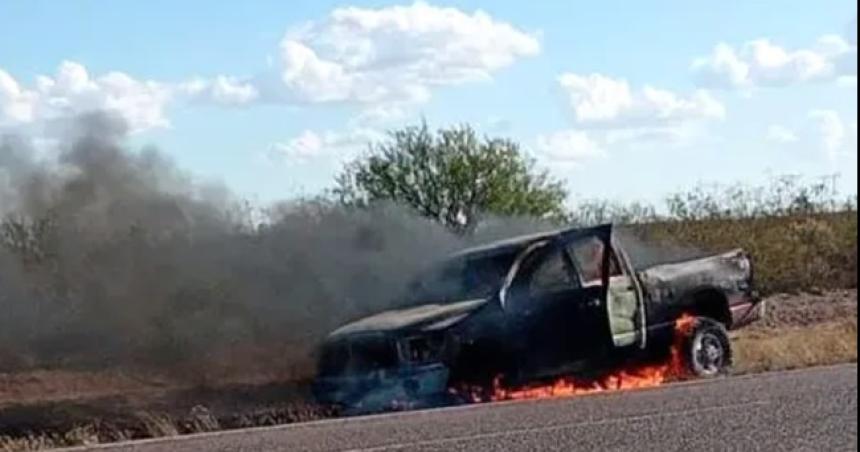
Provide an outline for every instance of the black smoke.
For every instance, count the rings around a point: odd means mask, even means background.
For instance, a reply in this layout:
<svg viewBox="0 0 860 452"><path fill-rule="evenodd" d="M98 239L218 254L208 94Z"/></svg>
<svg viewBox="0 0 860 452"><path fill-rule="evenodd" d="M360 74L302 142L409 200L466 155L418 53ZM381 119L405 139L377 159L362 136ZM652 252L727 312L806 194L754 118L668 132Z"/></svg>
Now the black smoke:
<svg viewBox="0 0 860 452"><path fill-rule="evenodd" d="M101 113L81 117L71 133L50 150L40 150L21 137L5 136L0 145L0 211L3 215L0 268L0 368L27 366L104 366L124 364L161 365L213 356L218 349L277 346L307 353L328 330L345 321L388 306L411 274L462 245L459 239L434 224L397 207L381 205L365 210L351 210L323 200L290 200L264 208L249 205L218 184L200 184L155 149L130 150L124 147L125 129L122 123Z"/></svg>

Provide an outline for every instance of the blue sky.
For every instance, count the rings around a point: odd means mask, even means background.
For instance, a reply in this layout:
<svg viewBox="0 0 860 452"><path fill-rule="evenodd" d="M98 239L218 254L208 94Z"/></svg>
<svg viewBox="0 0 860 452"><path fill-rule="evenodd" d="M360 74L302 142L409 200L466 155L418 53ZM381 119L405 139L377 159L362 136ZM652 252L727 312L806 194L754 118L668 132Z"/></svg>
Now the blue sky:
<svg viewBox="0 0 860 452"><path fill-rule="evenodd" d="M658 200L666 193L702 182L763 182L769 175L798 174L813 177L839 172L842 192L857 193L856 6L851 1L659 2L430 2L408 3L373 2L31 1L0 1L0 131L27 133L50 142L50 121L99 107L115 111L130 121L132 146L155 145L196 177L221 180L241 195L264 201L315 193L327 187L343 161L360 152L387 129L426 118L432 128L467 121L486 134L508 136L521 142L541 165L565 180L574 196L629 200Z"/></svg>

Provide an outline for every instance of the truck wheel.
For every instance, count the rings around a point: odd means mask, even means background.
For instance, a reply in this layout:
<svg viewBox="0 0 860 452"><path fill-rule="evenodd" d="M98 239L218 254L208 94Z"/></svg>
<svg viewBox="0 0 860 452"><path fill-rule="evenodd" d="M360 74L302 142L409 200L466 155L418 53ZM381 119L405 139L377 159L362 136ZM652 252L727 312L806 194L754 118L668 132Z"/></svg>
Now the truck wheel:
<svg viewBox="0 0 860 452"><path fill-rule="evenodd" d="M707 318L698 318L686 342L686 356L690 371L697 377L712 377L725 374L732 363L732 353L730 340L724 326L720 323Z"/></svg>

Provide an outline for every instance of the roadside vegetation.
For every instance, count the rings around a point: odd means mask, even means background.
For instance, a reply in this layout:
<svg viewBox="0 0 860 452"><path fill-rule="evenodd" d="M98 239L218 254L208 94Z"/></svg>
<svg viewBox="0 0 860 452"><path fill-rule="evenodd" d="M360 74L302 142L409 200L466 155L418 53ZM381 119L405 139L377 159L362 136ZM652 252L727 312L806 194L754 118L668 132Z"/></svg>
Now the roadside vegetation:
<svg viewBox="0 0 860 452"><path fill-rule="evenodd" d="M736 353L735 373L743 373L795 369L809 366L834 364L857 361L857 290L827 290L818 293L780 294L769 297L769 311L764 319L751 327L734 332L733 340Z"/></svg>
<svg viewBox="0 0 860 452"><path fill-rule="evenodd" d="M188 177L154 152L128 152L116 141L93 132L72 144L63 159L74 170L57 173L34 164L18 166L22 189L0 213L0 366L0 450L23 450L300 421L336 415L309 402L306 383L312 375L315 344L332 328L345 321L386 307L410 274L453 250L476 242L562 225L621 224L640 265L701 253L742 247L753 253L758 287L773 307L762 324L735 334L738 373L856 361L857 310L857 199L840 196L827 183L792 177L777 178L763 186L701 186L669 195L661 205L580 200L566 206L567 192L560 182L537 168L514 141L480 137L466 125L433 132L424 124L399 130L344 167L331 192L319 198L287 201L262 210L189 184ZM0 153L25 155L7 142L0 142Z"/></svg>

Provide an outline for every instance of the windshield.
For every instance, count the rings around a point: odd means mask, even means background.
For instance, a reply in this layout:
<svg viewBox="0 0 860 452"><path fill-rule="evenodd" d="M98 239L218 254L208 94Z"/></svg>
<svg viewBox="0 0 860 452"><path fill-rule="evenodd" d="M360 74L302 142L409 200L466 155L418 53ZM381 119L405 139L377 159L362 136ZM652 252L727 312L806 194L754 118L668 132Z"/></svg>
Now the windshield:
<svg viewBox="0 0 860 452"><path fill-rule="evenodd" d="M489 253L485 252L476 254L459 256L445 261L437 265L429 271L418 276L409 286L407 300L408 304L425 303L448 303L491 296L500 289L508 272L517 256L519 248L511 248Z"/></svg>

